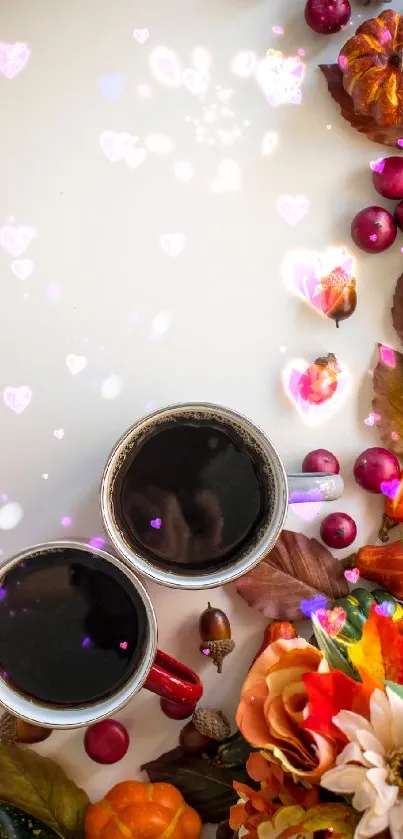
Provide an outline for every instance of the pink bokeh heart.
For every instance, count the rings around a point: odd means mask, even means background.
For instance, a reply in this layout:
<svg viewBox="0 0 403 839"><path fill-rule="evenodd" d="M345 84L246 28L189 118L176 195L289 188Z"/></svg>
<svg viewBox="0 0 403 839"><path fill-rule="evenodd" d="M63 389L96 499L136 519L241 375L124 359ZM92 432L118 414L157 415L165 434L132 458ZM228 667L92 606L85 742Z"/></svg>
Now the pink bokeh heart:
<svg viewBox="0 0 403 839"><path fill-rule="evenodd" d="M27 44L20 42L10 43L0 42L0 72L8 79L13 79L20 73L25 66L30 56L30 50Z"/></svg>
<svg viewBox="0 0 403 839"><path fill-rule="evenodd" d="M342 406L348 394L351 381L351 377L346 367L338 360L340 371L337 376L337 387L333 395L326 401L319 404L306 401L302 398L299 386L301 378L311 364L302 358L297 358L289 361L282 373L282 381L285 393L295 406L301 419L306 423L312 427L316 427L328 421Z"/></svg>
<svg viewBox="0 0 403 839"><path fill-rule="evenodd" d="M322 280L334 274L336 281L340 281L343 276L346 281L353 276L354 264L353 258L343 246L339 248L331 248L323 252L301 250L292 252L287 255L283 263L283 274L286 287L289 291L303 300L322 315L326 315L326 311L323 311L324 298Z"/></svg>

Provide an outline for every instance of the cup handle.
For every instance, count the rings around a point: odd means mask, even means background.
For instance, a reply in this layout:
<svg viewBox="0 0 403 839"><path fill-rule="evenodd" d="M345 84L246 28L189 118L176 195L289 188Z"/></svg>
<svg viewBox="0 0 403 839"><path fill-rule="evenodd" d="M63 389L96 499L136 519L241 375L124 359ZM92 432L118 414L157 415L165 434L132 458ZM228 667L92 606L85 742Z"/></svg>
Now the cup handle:
<svg viewBox="0 0 403 839"><path fill-rule="evenodd" d="M337 499L342 495L344 488L344 483L341 475L330 473L292 473L287 476L289 492L289 504L308 502L313 502L332 501Z"/></svg>
<svg viewBox="0 0 403 839"><path fill-rule="evenodd" d="M150 691L166 699L179 704L183 703L196 706L203 693L203 687L198 675L185 665L179 662L160 650L157 650L156 656L153 664L144 686Z"/></svg>

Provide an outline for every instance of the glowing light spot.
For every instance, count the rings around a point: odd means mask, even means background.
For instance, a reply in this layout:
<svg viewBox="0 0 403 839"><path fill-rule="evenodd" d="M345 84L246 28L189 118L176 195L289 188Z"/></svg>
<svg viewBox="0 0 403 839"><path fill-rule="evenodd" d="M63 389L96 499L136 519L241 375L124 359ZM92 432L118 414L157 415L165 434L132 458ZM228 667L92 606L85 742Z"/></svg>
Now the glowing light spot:
<svg viewBox="0 0 403 839"><path fill-rule="evenodd" d="M351 382L351 376L347 369L339 360L340 372L337 376L337 388L331 397L326 401L319 404L308 401L302 398L299 385L302 376L307 370L309 364L305 359L297 358L288 362L282 373L282 380L285 393L295 407L301 419L308 425L312 427L316 427L328 421L342 406L347 396Z"/></svg>
<svg viewBox="0 0 403 839"><path fill-rule="evenodd" d="M299 48L297 52L298 56L302 57L305 56L305 49L301 48Z"/></svg>
<svg viewBox="0 0 403 839"><path fill-rule="evenodd" d="M105 97L113 101L117 101L125 90L126 84L126 79L124 75L120 73L112 73L110 74L106 74L99 77L97 84L100 91Z"/></svg>
<svg viewBox="0 0 403 839"><path fill-rule="evenodd" d="M319 594L314 597L310 599L302 599L300 602L300 610L307 618L311 618L314 613L321 609L325 610L327 603L327 599L323 594Z"/></svg>
<svg viewBox="0 0 403 839"><path fill-rule="evenodd" d="M231 67L233 73L238 77L243 78L247 78L253 75L257 64L257 58L256 53L249 51L245 51L243 52L239 52L233 59Z"/></svg>
<svg viewBox="0 0 403 839"><path fill-rule="evenodd" d="M373 233L374 234L370 234L369 239L374 242L376 241L378 237L377 238L377 234Z"/></svg>
<svg viewBox="0 0 403 839"><path fill-rule="evenodd" d="M193 168L190 163L184 161L180 161L175 164L174 169L174 173L177 179L184 183L188 182L193 176L194 172Z"/></svg>
<svg viewBox="0 0 403 839"><path fill-rule="evenodd" d="M394 350L390 347L385 345L381 345L379 349L379 353L381 361L387 366L391 368L395 368L396 364L396 358Z"/></svg>
<svg viewBox="0 0 403 839"><path fill-rule="evenodd" d="M320 499L313 501L307 501L295 503L289 503L289 509L299 518L306 522L313 522L321 513L322 505Z"/></svg>
<svg viewBox="0 0 403 839"><path fill-rule="evenodd" d="M127 641L123 641L119 643L119 646L122 650L126 650L128 647L128 643Z"/></svg>
<svg viewBox="0 0 403 839"><path fill-rule="evenodd" d="M135 29L133 32L133 37L138 43L142 45L143 44L148 40L149 35L149 31L146 27L141 29Z"/></svg>
<svg viewBox="0 0 403 839"><path fill-rule="evenodd" d="M26 225L21 225L9 224L0 229L0 245L14 257L16 258L22 255L36 237L37 233L35 229Z"/></svg>
<svg viewBox="0 0 403 839"><path fill-rule="evenodd" d="M86 636L87 637L84 637L81 643L81 645L83 648L87 648L91 645L91 641L90 637Z"/></svg>
<svg viewBox="0 0 403 839"><path fill-rule="evenodd" d="M48 480L49 476L49 474L48 473L44 473L43 472L42 477L44 480Z"/></svg>
<svg viewBox="0 0 403 839"><path fill-rule="evenodd" d="M277 199L276 205L279 215L291 226L297 226L309 210L309 199L304 195L297 195L295 196L284 194Z"/></svg>
<svg viewBox="0 0 403 839"><path fill-rule="evenodd" d="M378 158L378 159L371 161L369 165L370 165L371 170L378 173L382 173L384 169L385 165L385 159L383 158Z"/></svg>
<svg viewBox="0 0 403 839"><path fill-rule="evenodd" d="M380 615L384 616L389 617L393 615L395 610L395 605L389 601L384 602L376 605L375 608L375 612Z"/></svg>
<svg viewBox="0 0 403 839"><path fill-rule="evenodd" d="M289 253L283 263L283 273L286 287L291 292L307 303L321 315L326 315L336 303L344 287L352 278L354 265L354 260L345 248L331 248L322 253L302 250Z"/></svg>
<svg viewBox="0 0 403 839"><path fill-rule="evenodd" d="M172 138L167 135L163 134L150 134L145 140L145 145L148 149L151 152L162 155L167 155L171 153L174 148L174 144Z"/></svg>
<svg viewBox="0 0 403 839"><path fill-rule="evenodd" d="M206 648L205 647L202 651L202 652L205 656L209 656L211 653L210 649Z"/></svg>
<svg viewBox="0 0 403 839"><path fill-rule="evenodd" d="M74 354L69 354L66 358L66 365L69 371L73 375L77 375L84 370L87 365L87 358L84 356L78 356Z"/></svg>
<svg viewBox="0 0 403 839"><path fill-rule="evenodd" d="M211 189L216 193L221 193L238 190L241 182L241 172L239 164L235 161L231 160L224 160L219 163L216 176L211 185Z"/></svg>
<svg viewBox="0 0 403 839"><path fill-rule="evenodd" d="M203 47L197 46L199 47L195 47L192 53L192 59L194 66L199 72L206 73L210 68L212 61L210 53Z"/></svg>
<svg viewBox="0 0 403 839"><path fill-rule="evenodd" d="M3 390L3 399L6 406L16 414L20 414L27 408L31 401L33 395L31 389L27 386L16 387L8 386Z"/></svg>
<svg viewBox="0 0 403 839"><path fill-rule="evenodd" d="M258 64L256 71L256 79L269 104L273 107L277 107L284 104L300 104L302 100L302 95L301 86L304 75L304 65L298 56L288 57L284 57L281 52L270 50L266 58Z"/></svg>
<svg viewBox="0 0 403 839"><path fill-rule="evenodd" d="M162 521L161 518L157 518L150 521L150 526L154 529L160 530L158 529L160 529L162 525Z"/></svg>
<svg viewBox="0 0 403 839"><path fill-rule="evenodd" d="M162 250L171 257L174 258L178 257L183 251L186 245L186 237L183 233L177 232L169 233L162 234L159 241Z"/></svg>
<svg viewBox="0 0 403 839"><path fill-rule="evenodd" d="M24 68L30 56L30 50L27 44L20 42L10 43L0 42L0 73L10 80L16 77Z"/></svg>
<svg viewBox="0 0 403 839"><path fill-rule="evenodd" d="M287 346L283 345L282 344L279 348L279 350L281 353L285 353L287 350Z"/></svg>
<svg viewBox="0 0 403 839"><path fill-rule="evenodd" d="M130 135L126 132L117 133L109 130L102 132L99 138L99 144L104 154L111 162L115 163L124 160L129 168L136 169L144 163L147 157L147 153L146 149L136 146L139 137Z"/></svg>
<svg viewBox="0 0 403 839"><path fill-rule="evenodd" d="M65 515L67 516L63 516L60 523L61 523L62 527L66 528L70 527L73 521L73 519L69 516Z"/></svg>
<svg viewBox="0 0 403 839"><path fill-rule="evenodd" d="M0 508L0 530L6 530L6 531L14 529L20 522L23 516L23 510L20 504L16 502L9 502Z"/></svg>
<svg viewBox="0 0 403 839"><path fill-rule="evenodd" d="M105 539L101 536L95 536L97 537L92 537L89 541L89 545L94 548L102 549L105 544Z"/></svg>
<svg viewBox="0 0 403 839"><path fill-rule="evenodd" d="M182 80L182 71L180 62L174 51L162 46L154 49L150 56L150 69L156 80L162 84L173 88L181 86Z"/></svg>
<svg viewBox="0 0 403 839"><path fill-rule="evenodd" d="M402 148L403 146L403 138L399 139L398 138L397 145Z"/></svg>
<svg viewBox="0 0 403 839"><path fill-rule="evenodd" d="M391 438L393 441L397 441L399 439L399 435L394 431L392 431L391 434Z"/></svg>
<svg viewBox="0 0 403 839"><path fill-rule="evenodd" d="M364 419L364 423L369 427L373 427L377 421L378 422L381 418L381 416L375 412L371 411L368 416Z"/></svg>
<svg viewBox="0 0 403 839"><path fill-rule="evenodd" d="M103 399L110 400L114 399L119 396L123 389L124 385L123 380L120 376L113 375L104 380L101 386L101 395Z"/></svg>
<svg viewBox="0 0 403 839"><path fill-rule="evenodd" d="M140 97L144 98L148 98L152 96L152 91L151 87L147 84L139 84L137 87L137 92Z"/></svg>
<svg viewBox="0 0 403 839"><path fill-rule="evenodd" d="M63 439L65 432L63 428L58 428L60 429L56 429L53 431L53 435L55 438L60 440Z"/></svg>
<svg viewBox="0 0 403 839"><path fill-rule="evenodd" d="M4 587L0 587L0 602L4 601L7 593L5 588Z"/></svg>
<svg viewBox="0 0 403 839"><path fill-rule="evenodd" d="M399 493L400 487L401 487L401 483L399 479L394 479L390 481L383 481L380 485L381 493L391 499L395 499Z"/></svg>
<svg viewBox="0 0 403 839"><path fill-rule="evenodd" d="M282 26L272 26L272 32L277 35L282 35L284 34L284 30Z"/></svg>
<svg viewBox="0 0 403 839"><path fill-rule="evenodd" d="M150 333L150 337L155 340L161 340L165 335L169 329L171 324L172 319L170 313L166 311L160 311L153 319Z"/></svg>
<svg viewBox="0 0 403 839"><path fill-rule="evenodd" d="M61 290L59 286L56 284L52 283L47 287L46 292L47 295L50 299L55 301L60 299L61 295Z"/></svg>
<svg viewBox="0 0 403 839"><path fill-rule="evenodd" d="M29 277L33 270L33 262L29 259L22 260L13 260L11 267L12 272L21 280L24 281Z"/></svg>
<svg viewBox="0 0 403 839"><path fill-rule="evenodd" d="M183 71L182 80L184 85L190 93L196 96L199 96L207 92L210 77L207 72L202 72L193 68L187 68Z"/></svg>
<svg viewBox="0 0 403 839"><path fill-rule="evenodd" d="M327 130L331 130L331 126L332 128L331 124L327 124L326 126Z"/></svg>
<svg viewBox="0 0 403 839"><path fill-rule="evenodd" d="M337 606L332 610L327 610L321 609L317 610L315 616L319 622L322 628L330 637L335 636L341 631L346 619L346 612L341 606Z"/></svg>
<svg viewBox="0 0 403 839"><path fill-rule="evenodd" d="M268 131L270 132L266 132L262 139L261 144L261 154L264 156L268 156L274 152L278 145L278 137L277 133L273 131Z"/></svg>
<svg viewBox="0 0 403 839"><path fill-rule="evenodd" d="M358 568L352 568L354 569L346 570L344 571L344 575L348 582L352 584L358 583L357 582L359 578L360 574L360 573Z"/></svg>

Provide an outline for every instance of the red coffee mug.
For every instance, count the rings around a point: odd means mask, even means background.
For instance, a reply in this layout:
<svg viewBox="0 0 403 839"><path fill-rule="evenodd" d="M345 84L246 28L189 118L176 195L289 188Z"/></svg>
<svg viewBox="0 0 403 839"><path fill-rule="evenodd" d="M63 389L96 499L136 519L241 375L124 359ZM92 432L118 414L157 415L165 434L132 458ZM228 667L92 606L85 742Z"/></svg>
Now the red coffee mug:
<svg viewBox="0 0 403 839"><path fill-rule="evenodd" d="M118 559L104 551L84 543L66 540L37 545L22 552L5 562L0 569L0 588L7 590L7 577L15 567L24 563L24 568L29 568L29 561L41 557L43 570L43 558L49 558L49 567L55 554L64 551L84 552L88 564L88 554L113 565L126 579L135 590L144 610L143 620L146 626L144 645L133 669L122 686L105 698L80 705L62 706L27 695L13 687L12 673L6 675L0 659L0 704L13 714L31 723L52 728L74 728L88 725L105 718L111 717L131 699L143 686L167 700L177 705L178 717L190 716L204 691L199 677L190 668L157 649L157 625L155 613L150 599L144 587L131 570ZM29 609L35 608L35 602L29 602ZM48 638L53 629L49 625ZM0 642L2 630L0 621ZM80 561L74 556L74 562Z"/></svg>

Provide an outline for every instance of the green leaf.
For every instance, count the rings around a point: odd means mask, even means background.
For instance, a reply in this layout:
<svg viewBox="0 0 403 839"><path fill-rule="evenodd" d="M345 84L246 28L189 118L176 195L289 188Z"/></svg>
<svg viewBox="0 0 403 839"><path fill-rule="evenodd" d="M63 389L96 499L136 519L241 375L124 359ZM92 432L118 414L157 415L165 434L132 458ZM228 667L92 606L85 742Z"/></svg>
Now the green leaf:
<svg viewBox="0 0 403 839"><path fill-rule="evenodd" d="M29 749L23 750L14 745L0 743L0 799L9 802L44 822L64 839L79 839L83 836L85 812L90 802L86 793L70 780L63 770L56 762L44 757Z"/></svg>
<svg viewBox="0 0 403 839"><path fill-rule="evenodd" d="M141 768L147 772L151 782L165 782L173 784L180 790L188 805L192 806L199 814L204 823L218 823L228 818L229 808L237 802L238 796L233 787L233 781L238 781L249 785L253 785L244 768L234 768L213 765L210 761L188 755L179 748L160 756L155 760L145 764Z"/></svg>
<svg viewBox="0 0 403 839"><path fill-rule="evenodd" d="M324 654L331 670L340 670L352 679L356 681L361 681L358 673L351 663L342 654L336 645L323 630L314 613L312 616L312 624L315 637L318 647Z"/></svg>
<svg viewBox="0 0 403 839"><path fill-rule="evenodd" d="M219 744L215 758L220 765L224 765L228 767L239 767L244 766L251 753L256 750L248 743L239 731Z"/></svg>
<svg viewBox="0 0 403 839"><path fill-rule="evenodd" d="M401 698L403 699L403 685L398 684L388 680L384 680L384 684L388 687L394 692Z"/></svg>

